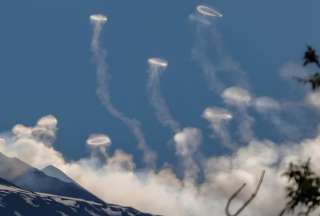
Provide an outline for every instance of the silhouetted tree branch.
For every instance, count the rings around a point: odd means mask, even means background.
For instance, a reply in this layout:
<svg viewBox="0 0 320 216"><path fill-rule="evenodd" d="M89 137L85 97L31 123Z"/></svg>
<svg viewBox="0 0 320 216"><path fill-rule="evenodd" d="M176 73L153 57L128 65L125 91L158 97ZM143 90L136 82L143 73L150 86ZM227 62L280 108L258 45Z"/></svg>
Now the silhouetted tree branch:
<svg viewBox="0 0 320 216"><path fill-rule="evenodd" d="M236 191L235 192L228 200L225 210L226 215L229 216L236 216L240 214L252 201L256 196L260 188L264 178L265 172L265 170L263 170L256 188L255 190L247 201L233 214L231 214L229 209L232 202L238 195L243 189L246 185L246 183L245 183Z"/></svg>
<svg viewBox="0 0 320 216"><path fill-rule="evenodd" d="M290 184L286 187L287 193L288 202L287 202L286 206L279 215L282 216L286 212L293 212L298 206L306 208L306 211L298 213L299 216L308 216L309 214L320 206L320 177L316 173L311 170L310 165L310 159L304 163L300 164L296 164L290 163L289 168L283 175L287 177Z"/></svg>

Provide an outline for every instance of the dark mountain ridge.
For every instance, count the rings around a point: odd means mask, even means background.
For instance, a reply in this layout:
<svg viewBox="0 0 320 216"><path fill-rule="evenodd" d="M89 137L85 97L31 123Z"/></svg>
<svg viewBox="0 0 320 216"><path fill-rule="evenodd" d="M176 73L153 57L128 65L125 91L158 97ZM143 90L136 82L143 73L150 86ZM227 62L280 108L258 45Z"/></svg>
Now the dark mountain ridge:
<svg viewBox="0 0 320 216"><path fill-rule="evenodd" d="M104 202L95 196L73 181L71 182L62 181L58 178L46 175L45 173L39 170L16 158L10 158L0 153L0 178L8 181L17 186L30 191L45 193L78 198L95 201L96 202ZM67 178L71 179L64 174ZM64 172L59 170L62 173Z"/></svg>

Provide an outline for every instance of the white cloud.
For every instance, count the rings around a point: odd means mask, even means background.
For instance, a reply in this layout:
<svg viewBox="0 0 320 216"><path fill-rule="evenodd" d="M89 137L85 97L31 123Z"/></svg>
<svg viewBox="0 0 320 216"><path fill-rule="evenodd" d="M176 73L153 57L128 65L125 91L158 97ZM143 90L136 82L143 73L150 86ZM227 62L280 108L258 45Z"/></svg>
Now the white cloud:
<svg viewBox="0 0 320 216"><path fill-rule="evenodd" d="M21 124L17 124L12 130L12 131L17 137L22 138L29 138L36 139L40 142L47 145L51 145L54 141L56 137L57 127L57 120L53 115L49 115L43 117L38 120L37 124L33 127L31 127L25 126Z"/></svg>
<svg viewBox="0 0 320 216"><path fill-rule="evenodd" d="M253 203L245 210L244 214L250 216L258 215L262 216L277 215L285 204L285 187L286 181L281 175L289 162L311 158L313 169L320 174L320 134L313 139L306 139L294 144L276 143L266 140L253 140L246 146L239 148L233 155L217 156L198 159L197 168L203 171L203 182L198 183L188 176L180 180L167 165L159 170L146 169L137 171L132 156L120 150L116 150L113 154L108 153L104 164L97 165L93 156L76 161L69 162L64 159L62 154L55 150L51 145L47 145L32 136L21 136L21 132L15 132L20 127L15 126L12 133L2 135L0 142L0 152L12 157L17 157L36 167L41 168L51 164L62 170L86 188L108 202L131 206L144 211L156 214L181 216L224 215L224 209L227 199L244 181L248 185L235 201L233 209L250 196L256 185L261 171L266 169L266 175L260 191ZM185 157L193 162L197 162L195 158L191 157L197 151L201 141L201 132L195 128L186 128L174 136L177 146L177 153ZM190 171L195 167L189 166Z"/></svg>
<svg viewBox="0 0 320 216"><path fill-rule="evenodd" d="M185 156L191 155L195 153L198 149L199 145L200 146L202 139L201 131L199 129L195 128L184 128L182 131L175 134L174 139L176 146L176 152L178 155Z"/></svg>

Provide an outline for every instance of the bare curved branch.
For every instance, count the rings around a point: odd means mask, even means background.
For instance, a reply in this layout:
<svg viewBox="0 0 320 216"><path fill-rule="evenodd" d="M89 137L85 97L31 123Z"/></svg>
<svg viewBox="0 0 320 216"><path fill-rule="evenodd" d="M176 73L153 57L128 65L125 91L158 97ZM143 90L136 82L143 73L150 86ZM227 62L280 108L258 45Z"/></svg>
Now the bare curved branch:
<svg viewBox="0 0 320 216"><path fill-rule="evenodd" d="M228 200L225 210L226 215L229 216L238 216L251 202L256 196L260 188L264 178L265 172L265 170L263 170L256 188L255 190L247 201L237 210L234 214L230 213L230 206L232 202L238 195L243 189L246 185L246 183L245 183L239 187L239 189L233 194L232 195Z"/></svg>

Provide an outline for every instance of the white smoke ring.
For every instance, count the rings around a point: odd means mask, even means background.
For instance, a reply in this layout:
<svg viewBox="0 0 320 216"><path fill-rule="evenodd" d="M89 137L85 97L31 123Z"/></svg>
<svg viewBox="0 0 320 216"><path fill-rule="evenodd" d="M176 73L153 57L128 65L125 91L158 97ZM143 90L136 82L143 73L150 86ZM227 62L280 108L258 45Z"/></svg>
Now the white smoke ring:
<svg viewBox="0 0 320 216"><path fill-rule="evenodd" d="M223 17L223 15L221 13L214 9L210 7L204 5L200 5L196 7L198 8L197 9L198 13L199 13L204 16L215 17Z"/></svg>

